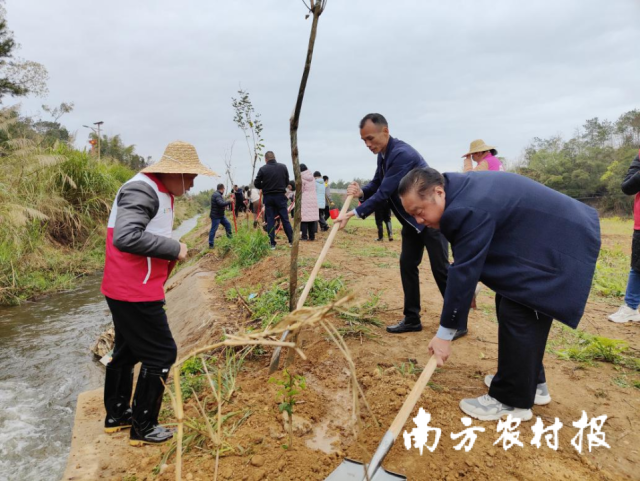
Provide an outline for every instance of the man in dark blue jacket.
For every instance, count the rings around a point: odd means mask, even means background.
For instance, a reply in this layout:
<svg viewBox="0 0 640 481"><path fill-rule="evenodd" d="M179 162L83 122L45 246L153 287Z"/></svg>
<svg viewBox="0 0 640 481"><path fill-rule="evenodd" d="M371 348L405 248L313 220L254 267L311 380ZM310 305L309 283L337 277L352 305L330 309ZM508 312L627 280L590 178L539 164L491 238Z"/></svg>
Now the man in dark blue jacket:
<svg viewBox="0 0 640 481"><path fill-rule="evenodd" d="M402 249L400 259L400 270L404 296L404 318L397 324L386 328L389 333L396 333L418 331L422 329L420 314L420 291L419 270L425 247L428 253L432 272L442 296L446 289L448 262L448 246L446 241L437 230L419 225L411 216L406 213L398 196L398 186L402 178L411 170L418 167L427 167L427 164L419 153L405 142L390 136L387 120L381 114L373 113L365 116L360 123L361 138L372 152L377 155L377 168L373 180L362 188L354 181L348 188L348 193L360 198L363 203L340 219L342 229L351 217L365 218L379 209L389 205L402 225ZM466 329L457 333L456 338L466 334Z"/></svg>
<svg viewBox="0 0 640 481"><path fill-rule="evenodd" d="M497 375L484 378L490 393L478 398L461 400L460 407L467 414L480 420L496 420L508 414L524 420L531 420L533 404L545 404L550 401L542 362L549 331L553 318L575 329L582 317L590 290L600 246L600 232L598 214L594 209L529 179L515 174L492 172L449 173L442 175L432 168L413 169L400 183L399 192L405 210L421 224L439 229L451 244L455 262L450 266L439 330L428 346L442 366L451 353L450 342L456 331L466 327L469 308L476 284L480 281L496 292L496 307L499 325Z"/></svg>
<svg viewBox="0 0 640 481"><path fill-rule="evenodd" d="M217 189L213 194L211 198L211 208L210 213L211 223L211 227L209 235L209 247L214 248L215 234L220 224L222 224L225 229L227 237L232 237L232 231L230 222L225 218L225 209L232 204L232 200L224 200L223 194L225 189L223 184L218 184Z"/></svg>

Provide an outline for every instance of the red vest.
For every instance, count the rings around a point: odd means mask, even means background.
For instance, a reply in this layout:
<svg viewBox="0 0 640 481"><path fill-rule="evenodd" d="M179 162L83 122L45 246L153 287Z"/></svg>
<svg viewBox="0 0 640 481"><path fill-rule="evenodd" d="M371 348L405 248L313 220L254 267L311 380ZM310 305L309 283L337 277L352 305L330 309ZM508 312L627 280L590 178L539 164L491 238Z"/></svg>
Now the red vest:
<svg viewBox="0 0 640 481"><path fill-rule="evenodd" d="M639 193L635 195L633 211L634 215L634 230L640 230L640 193Z"/></svg>
<svg viewBox="0 0 640 481"><path fill-rule="evenodd" d="M118 209L117 200L121 187L114 201L108 223L104 274L101 288L101 292L107 297L117 300L131 302L142 302L159 301L165 298L164 286L174 262L162 259L136 255L120 251L113 244L114 227ZM125 183L140 181L145 182L153 188L159 200L158 212L150 221L146 227L145 231L160 236L171 237L173 222L173 197L153 174L145 174L139 173Z"/></svg>

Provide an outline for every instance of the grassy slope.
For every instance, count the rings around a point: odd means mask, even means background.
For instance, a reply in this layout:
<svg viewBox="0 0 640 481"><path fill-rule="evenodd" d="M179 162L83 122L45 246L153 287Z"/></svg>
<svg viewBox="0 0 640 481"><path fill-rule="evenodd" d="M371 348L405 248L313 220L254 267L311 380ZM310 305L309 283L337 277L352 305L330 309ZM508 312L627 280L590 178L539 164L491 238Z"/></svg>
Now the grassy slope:
<svg viewBox="0 0 640 481"><path fill-rule="evenodd" d="M0 304L17 304L24 300L73 287L79 277L102 269L104 262L104 241L106 233L106 223L112 202L120 186L136 173L108 158L99 162L88 154L63 146L44 150L23 141L18 149L5 150L0 170ZM178 199L176 206L176 225L199 212L202 208L194 199Z"/></svg>

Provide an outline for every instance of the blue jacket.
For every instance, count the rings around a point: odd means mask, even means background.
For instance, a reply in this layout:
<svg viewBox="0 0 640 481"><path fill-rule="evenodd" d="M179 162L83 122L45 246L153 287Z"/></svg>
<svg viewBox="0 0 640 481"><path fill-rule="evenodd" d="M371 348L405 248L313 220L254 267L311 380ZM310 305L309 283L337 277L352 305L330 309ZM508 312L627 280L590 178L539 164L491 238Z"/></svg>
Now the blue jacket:
<svg viewBox="0 0 640 481"><path fill-rule="evenodd" d="M326 205L325 195L325 191L326 187L325 186L324 181L321 177L315 179L316 185L317 204L319 209L324 209Z"/></svg>
<svg viewBox="0 0 640 481"><path fill-rule="evenodd" d="M219 219L225 217L225 208L230 205L231 205L232 201L231 200L225 201L222 194L216 190L211 197L211 201L210 218L215 219Z"/></svg>
<svg viewBox="0 0 640 481"><path fill-rule="evenodd" d="M386 206L388 200L390 206L401 223L411 225L419 232L423 231L424 226L418 224L413 217L406 213L398 195L398 187L401 179L410 171L417 167L429 167L420 154L411 146L400 140L390 137L384 157L378 153L377 168L373 180L362 188L364 195L361 200L365 200L356 210L359 217L365 218L377 210Z"/></svg>
<svg viewBox="0 0 640 481"><path fill-rule="evenodd" d="M445 173L445 209L440 222L440 230L452 245L455 262L450 266L440 324L445 327L461 329L466 327L468 313L477 282L481 281L495 292L537 311L548 315L573 328L577 326L583 314L589 293L600 248L600 226L597 212L584 204L525 177L510 173L494 172L470 172L465 174Z"/></svg>

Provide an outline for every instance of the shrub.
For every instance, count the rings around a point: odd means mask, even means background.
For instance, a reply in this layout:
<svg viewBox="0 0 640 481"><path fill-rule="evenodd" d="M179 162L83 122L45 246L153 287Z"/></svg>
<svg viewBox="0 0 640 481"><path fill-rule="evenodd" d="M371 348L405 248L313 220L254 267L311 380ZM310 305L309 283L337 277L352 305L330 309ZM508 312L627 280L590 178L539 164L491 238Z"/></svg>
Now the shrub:
<svg viewBox="0 0 640 481"><path fill-rule="evenodd" d="M236 266L242 268L251 266L269 254L270 250L268 235L261 229L254 229L241 226L238 230L231 238L223 237L217 241L217 245L222 256L233 255L232 266Z"/></svg>

